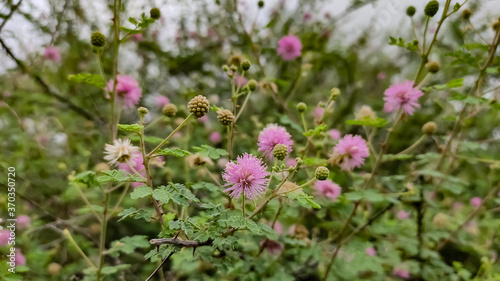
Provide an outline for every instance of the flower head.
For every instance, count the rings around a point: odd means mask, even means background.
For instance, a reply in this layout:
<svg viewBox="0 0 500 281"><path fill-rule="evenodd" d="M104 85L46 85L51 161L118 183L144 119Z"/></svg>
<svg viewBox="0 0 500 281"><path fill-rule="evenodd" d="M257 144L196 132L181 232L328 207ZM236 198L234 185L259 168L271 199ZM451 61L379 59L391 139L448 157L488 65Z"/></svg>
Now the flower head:
<svg viewBox="0 0 500 281"><path fill-rule="evenodd" d="M482 205L482 199L479 197L474 197L470 199L470 202L471 206L478 208L479 207Z"/></svg>
<svg viewBox="0 0 500 281"><path fill-rule="evenodd" d="M342 170L352 170L353 168L363 166L365 158L369 156L369 151L365 140L361 137L357 135L353 135L349 134L340 139L338 143L334 148L334 153L333 158L335 161L340 166Z"/></svg>
<svg viewBox="0 0 500 281"><path fill-rule="evenodd" d="M17 217L17 224L19 228L25 228L29 226L31 222L31 220L29 216L25 215L21 215Z"/></svg>
<svg viewBox="0 0 500 281"><path fill-rule="evenodd" d="M26 265L26 258L21 252L19 249L16 249L15 254L15 264L18 265Z"/></svg>
<svg viewBox="0 0 500 281"><path fill-rule="evenodd" d="M9 240L11 232L10 230L5 229L0 231L0 246L4 246L8 245Z"/></svg>
<svg viewBox="0 0 500 281"><path fill-rule="evenodd" d="M398 111L396 110L402 109L405 114L412 115L415 109L420 107L418 101L419 97L423 95L421 91L413 87L414 81L405 81L400 84L395 84L391 86L385 91L385 95L384 100L385 100L384 111L389 112Z"/></svg>
<svg viewBox="0 0 500 281"><path fill-rule="evenodd" d="M135 34L131 36L131 39L132 41L137 43L142 41L143 39L143 34L141 33L137 33L139 34Z"/></svg>
<svg viewBox="0 0 500 281"><path fill-rule="evenodd" d="M258 147L259 145L258 151L262 151L267 159L271 159L273 156L273 151L274 147L278 144L282 144L288 147L288 155L292 150L293 141L291 139L291 135L287 132L285 128L277 125L278 124L269 124L260 132L258 140Z"/></svg>
<svg viewBox="0 0 500 281"><path fill-rule="evenodd" d="M397 215L398 219L403 220L404 220L409 218L409 213L402 210L398 212Z"/></svg>
<svg viewBox="0 0 500 281"><path fill-rule="evenodd" d="M404 279L408 279L410 278L410 274L408 270L403 268L394 268L393 271L393 275L397 276Z"/></svg>
<svg viewBox="0 0 500 281"><path fill-rule="evenodd" d="M121 98L123 102L123 106L127 108L131 108L138 104L140 99L142 95L142 91L139 86L138 82L131 77L126 75L118 75L116 79L117 79L116 91L117 97ZM114 85L114 80L109 80L107 87L108 91L112 92Z"/></svg>
<svg viewBox="0 0 500 281"><path fill-rule="evenodd" d="M217 143L221 142L222 138L221 134L218 132L214 132L210 134L209 139L212 143Z"/></svg>
<svg viewBox="0 0 500 281"><path fill-rule="evenodd" d="M260 242L260 245L265 247L266 250L273 255L277 255L280 254L284 247L283 246L283 245L273 240L272 240L267 239Z"/></svg>
<svg viewBox="0 0 500 281"><path fill-rule="evenodd" d="M323 181L317 181L314 183L315 193L318 195L324 196L332 200L332 201L336 200L341 193L341 187L337 184L330 180L325 180Z"/></svg>
<svg viewBox="0 0 500 281"><path fill-rule="evenodd" d="M369 256L376 256L377 252L376 251L373 247L368 247L367 249L366 247L365 253Z"/></svg>
<svg viewBox="0 0 500 281"><path fill-rule="evenodd" d="M340 131L336 130L337 129L333 129L328 131L330 135L330 137L334 140L336 140L340 139Z"/></svg>
<svg viewBox="0 0 500 281"><path fill-rule="evenodd" d="M168 97L161 95L159 95L155 97L154 100L156 104L159 108L163 108L166 105L170 103L170 101Z"/></svg>
<svg viewBox="0 0 500 281"><path fill-rule="evenodd" d="M243 156L238 156L237 163L232 161L226 164L225 170L222 175L223 179L227 182L225 186L231 186L223 191L231 191L230 196L234 198L239 198L242 193L249 199L254 199L262 193L265 192L267 181L268 180L264 178L269 174L266 170L266 165L262 163L262 161L253 155L245 153Z"/></svg>
<svg viewBox="0 0 500 281"><path fill-rule="evenodd" d="M61 55L60 51L58 47L50 46L46 48L43 55L44 58L54 62L56 63L60 61L61 59Z"/></svg>
<svg viewBox="0 0 500 281"><path fill-rule="evenodd" d="M116 164L117 162L122 163L126 163L132 160L132 154L139 151L138 147L132 145L129 139L116 139L112 145L108 144L105 145L105 154L108 154L103 158L108 161L110 165Z"/></svg>
<svg viewBox="0 0 500 281"><path fill-rule="evenodd" d="M278 44L277 54L281 56L283 60L288 61L289 61L293 60L298 57L302 55L301 54L302 45L300 41L297 37L292 35L282 37L279 41Z"/></svg>

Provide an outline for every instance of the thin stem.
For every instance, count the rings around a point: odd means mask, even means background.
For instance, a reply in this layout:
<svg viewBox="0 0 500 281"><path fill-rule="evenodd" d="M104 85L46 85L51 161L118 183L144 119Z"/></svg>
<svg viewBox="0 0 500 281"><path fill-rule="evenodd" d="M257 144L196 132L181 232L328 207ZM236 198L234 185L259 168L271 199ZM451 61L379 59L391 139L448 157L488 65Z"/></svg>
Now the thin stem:
<svg viewBox="0 0 500 281"><path fill-rule="evenodd" d="M126 184L119 198L115 204L112 210L112 214L114 214L118 208L120 204L126 195L129 189L130 185L130 183L129 183L127 184Z"/></svg>
<svg viewBox="0 0 500 281"><path fill-rule="evenodd" d="M71 234L68 229L64 229L63 232L63 234L71 243L77 250L82 257L87 263L90 267L96 268L95 264L91 261L79 246L73 238Z"/></svg>
<svg viewBox="0 0 500 281"><path fill-rule="evenodd" d="M247 104L249 99L252 92L250 92L252 91L248 92L242 105L239 111L234 120L235 123L239 118Z"/></svg>
<svg viewBox="0 0 500 281"><path fill-rule="evenodd" d="M246 198L245 193L243 190L242 197L242 206L241 204L242 210L242 216L245 217L245 196Z"/></svg>
<svg viewBox="0 0 500 281"><path fill-rule="evenodd" d="M77 183L76 185L80 195L83 200L87 205L91 211L92 213L100 223L102 223L102 219L101 218L93 208L88 199L85 195Z"/></svg>
<svg viewBox="0 0 500 281"><path fill-rule="evenodd" d="M108 213L107 215L108 210L109 198L109 193L105 193L105 200L103 214L103 218L101 226L101 233L100 237L99 250L100 260L98 269L97 274L97 280L100 281L102 277L102 276L101 272L104 265L105 255L105 247L106 235L108 219Z"/></svg>
<svg viewBox="0 0 500 281"><path fill-rule="evenodd" d="M316 178L312 178L312 179L305 183L293 189L289 190L285 192L279 193L281 194L285 194L293 192L297 190L299 190L311 184L316 181Z"/></svg>
<svg viewBox="0 0 500 281"><path fill-rule="evenodd" d="M417 147L426 139L427 135L424 134L415 142L410 146L402 151L396 154L396 156L398 155L407 154L414 150Z"/></svg>
<svg viewBox="0 0 500 281"><path fill-rule="evenodd" d="M164 139L159 145L146 155L147 158L151 158L154 154L155 153L164 145L181 129L189 120L192 116L192 114L189 114L179 126L171 132L171 134Z"/></svg>

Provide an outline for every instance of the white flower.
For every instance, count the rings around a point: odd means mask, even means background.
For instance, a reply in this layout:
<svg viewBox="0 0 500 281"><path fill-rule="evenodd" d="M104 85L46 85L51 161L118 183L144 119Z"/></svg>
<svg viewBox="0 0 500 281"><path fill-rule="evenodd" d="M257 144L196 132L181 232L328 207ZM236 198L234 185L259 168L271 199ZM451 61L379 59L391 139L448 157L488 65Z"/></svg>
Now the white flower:
<svg viewBox="0 0 500 281"><path fill-rule="evenodd" d="M132 145L129 139L122 140L120 139L115 140L113 145L107 144L105 146L105 154L108 154L103 158L108 161L110 165L116 164L118 162L125 163L131 160L131 155L135 152L139 151L138 147Z"/></svg>

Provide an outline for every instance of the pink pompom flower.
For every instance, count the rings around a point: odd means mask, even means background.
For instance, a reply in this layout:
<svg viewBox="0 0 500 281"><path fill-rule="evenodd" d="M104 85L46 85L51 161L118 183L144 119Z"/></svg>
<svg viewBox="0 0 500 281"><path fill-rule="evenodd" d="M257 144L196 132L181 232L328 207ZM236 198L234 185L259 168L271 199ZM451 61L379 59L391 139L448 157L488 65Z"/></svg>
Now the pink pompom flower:
<svg viewBox="0 0 500 281"><path fill-rule="evenodd" d="M154 100L156 104L159 108L163 108L166 105L170 103L170 101L168 97L160 95L154 97Z"/></svg>
<svg viewBox="0 0 500 281"><path fill-rule="evenodd" d="M29 216L25 215L21 215L17 217L17 223L18 227L22 229L22 228L26 228L30 226L31 220Z"/></svg>
<svg viewBox="0 0 500 281"><path fill-rule="evenodd" d="M210 134L209 139L212 143L220 143L222 139L222 138L221 134L218 132L214 132Z"/></svg>
<svg viewBox="0 0 500 281"><path fill-rule="evenodd" d="M294 60L296 58L301 56L301 52L302 46L301 41L296 36L292 35L288 35L281 38L278 43L277 54L281 56L283 60L288 61Z"/></svg>
<svg viewBox="0 0 500 281"><path fill-rule="evenodd" d="M61 59L61 53L58 47L50 46L46 48L43 55L44 58L51 61L56 63L60 61Z"/></svg>
<svg viewBox="0 0 500 281"><path fill-rule="evenodd" d="M415 109L420 107L418 100L423 94L421 91L413 87L414 83L413 81L405 81L399 84L397 83L391 86L385 91L385 95L384 99L385 103L384 107L384 111L389 112L393 112L402 109L403 112L409 115L413 115Z"/></svg>
<svg viewBox="0 0 500 281"><path fill-rule="evenodd" d="M0 246L4 246L8 245L9 240L11 231L6 229L0 231Z"/></svg>
<svg viewBox="0 0 500 281"><path fill-rule="evenodd" d="M360 167L364 164L365 158L369 156L369 151L365 140L361 137L357 135L353 135L349 134L340 139L338 143L334 148L333 160L342 168L340 169L350 171L356 167Z"/></svg>
<svg viewBox="0 0 500 281"><path fill-rule="evenodd" d="M331 129L333 130L329 130L330 137L334 140L336 140L340 139L340 131L339 131L335 129Z"/></svg>
<svg viewBox="0 0 500 281"><path fill-rule="evenodd" d="M398 219L403 220L404 220L409 218L409 213L402 210L398 212L397 215Z"/></svg>
<svg viewBox="0 0 500 281"><path fill-rule="evenodd" d="M318 195L324 196L328 198L333 201L336 200L341 193L342 189L339 185L330 180L325 180L323 181L317 181L314 183L315 193Z"/></svg>
<svg viewBox="0 0 500 281"><path fill-rule="evenodd" d="M268 124L260 133L258 139L258 151L263 151L265 158L269 160L273 158L273 149L277 144L281 144L286 145L288 149L289 154L292 150L293 141L291 139L291 135L287 132L285 128L280 126L276 124Z"/></svg>
<svg viewBox="0 0 500 281"><path fill-rule="evenodd" d="M123 102L123 106L126 108L132 108L139 103L139 101L142 95L142 91L139 86L138 82L131 77L126 75L118 75L117 78L116 93L118 98L120 98ZM113 91L114 80L110 80L108 83L107 88L109 92Z"/></svg>
<svg viewBox="0 0 500 281"><path fill-rule="evenodd" d="M131 36L131 40L136 43L143 41L143 34L141 33L137 33L139 34L135 34Z"/></svg>
<svg viewBox="0 0 500 281"><path fill-rule="evenodd" d="M236 87L242 87L246 85L247 83L247 78L244 77L238 74L238 72L235 72L233 76L234 82Z"/></svg>
<svg viewBox="0 0 500 281"><path fill-rule="evenodd" d="M366 247L365 253L369 256L376 256L377 252L376 251L373 247L368 247L367 249Z"/></svg>
<svg viewBox="0 0 500 281"><path fill-rule="evenodd" d="M222 178L227 182L224 186L231 186L223 191L230 192L230 196L234 198L239 198L242 193L249 199L254 199L266 191L268 181L265 177L269 174L266 170L266 165L258 158L250 154L245 153L243 156L238 156L236 163L232 161L226 164L225 170L222 175Z"/></svg>
<svg viewBox="0 0 500 281"><path fill-rule="evenodd" d="M20 265L22 266L26 265L26 258L19 249L16 249L15 254L15 263L16 265Z"/></svg>
<svg viewBox="0 0 500 281"><path fill-rule="evenodd" d="M479 197L474 197L470 199L470 202L471 206L478 208L479 207L482 205L482 199Z"/></svg>
<svg viewBox="0 0 500 281"><path fill-rule="evenodd" d="M410 274L408 270L403 268L394 268L393 271L393 275L404 279L408 279L410 278Z"/></svg>

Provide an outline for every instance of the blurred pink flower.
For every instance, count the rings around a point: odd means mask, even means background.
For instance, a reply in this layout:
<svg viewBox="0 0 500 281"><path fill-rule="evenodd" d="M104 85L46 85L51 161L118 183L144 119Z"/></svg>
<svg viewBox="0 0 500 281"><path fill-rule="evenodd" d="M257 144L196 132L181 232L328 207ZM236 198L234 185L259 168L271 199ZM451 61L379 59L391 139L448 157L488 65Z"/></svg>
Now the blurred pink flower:
<svg viewBox="0 0 500 281"><path fill-rule="evenodd" d="M285 160L286 166L288 167L292 166L296 166L297 164L296 160L292 158L289 158Z"/></svg>
<svg viewBox="0 0 500 281"><path fill-rule="evenodd" d="M18 247L15 252L15 264L18 265L22 265L20 266L26 265L26 259L24 255L22 253Z"/></svg>
<svg viewBox="0 0 500 281"><path fill-rule="evenodd" d="M221 142L222 138L221 134L218 132L214 132L210 134L209 139L212 143L217 143Z"/></svg>
<svg viewBox="0 0 500 281"><path fill-rule="evenodd" d="M163 108L165 105L169 104L170 101L169 101L168 97L160 95L159 95L154 98L156 104L159 108Z"/></svg>
<svg viewBox="0 0 500 281"><path fill-rule="evenodd" d="M334 148L334 153L333 157L336 162L340 166L342 170L346 170L349 171L356 167L360 167L364 164L365 158L369 156L369 151L365 140L361 137L357 135L353 135L349 134L344 136L337 144Z"/></svg>
<svg viewBox="0 0 500 281"><path fill-rule="evenodd" d="M331 129L333 130L329 130L329 133L332 139L336 140L340 139L340 131L339 131L335 129Z"/></svg>
<svg viewBox="0 0 500 281"><path fill-rule="evenodd" d="M25 215L21 215L17 217L17 224L19 228L26 228L30 226L31 220L29 216Z"/></svg>
<svg viewBox="0 0 500 281"><path fill-rule="evenodd" d="M235 83L236 87L240 86L241 87L245 86L247 83L247 78L243 77L238 74L238 72L235 72L233 76Z"/></svg>
<svg viewBox="0 0 500 281"><path fill-rule="evenodd" d="M282 224L278 221L276 221L273 228L277 234L282 234L283 232L283 228Z"/></svg>
<svg viewBox="0 0 500 281"><path fill-rule="evenodd" d="M207 124L209 121L209 119L208 115L205 115L197 119L199 121L205 124Z"/></svg>
<svg viewBox="0 0 500 281"><path fill-rule="evenodd" d="M459 211L461 208L462 210L463 204L462 202L457 202L459 201L455 202L452 205L452 209L455 211Z"/></svg>
<svg viewBox="0 0 500 281"><path fill-rule="evenodd" d="M309 12L305 12L303 16L303 18L305 22L309 21L312 17L311 13Z"/></svg>
<svg viewBox="0 0 500 281"><path fill-rule="evenodd" d="M291 139L291 135L287 132L285 128L280 126L276 124L268 124L260 133L258 139L258 147L259 145L258 151L262 151L265 157L269 160L273 158L273 149L277 144L281 144L286 145L288 149L289 154L292 150L293 141Z"/></svg>
<svg viewBox="0 0 500 281"><path fill-rule="evenodd" d="M227 158L219 158L217 161L217 166L222 169L224 169L226 165L229 161Z"/></svg>
<svg viewBox="0 0 500 281"><path fill-rule="evenodd" d="M267 187L266 186L268 180L265 177L269 174L266 170L266 165L262 163L262 161L253 155L245 153L243 156L238 156L237 163L232 161L227 164L225 170L222 175L222 178L227 182L224 186L231 186L223 191L227 192L230 191L230 196L234 198L239 198L242 193L249 199L254 199L264 193Z"/></svg>
<svg viewBox="0 0 500 281"><path fill-rule="evenodd" d="M265 247L267 251L274 255L276 255L280 254L284 247L279 243L273 240L271 240L267 239L269 240L264 240L260 242L261 247L264 243L266 243Z"/></svg>
<svg viewBox="0 0 500 281"><path fill-rule="evenodd" d="M143 39L143 34L141 33L137 33L139 34L135 34L131 36L131 40L136 43L141 42Z"/></svg>
<svg viewBox="0 0 500 281"><path fill-rule="evenodd" d="M397 215L398 219L403 220L404 220L409 218L409 213L402 210L398 212Z"/></svg>
<svg viewBox="0 0 500 281"><path fill-rule="evenodd" d="M482 199L479 197L474 197L470 199L470 202L471 206L478 207L480 207L482 204Z"/></svg>
<svg viewBox="0 0 500 281"><path fill-rule="evenodd" d="M311 113L313 117L316 121L320 120L320 119L322 116L324 112L324 108L320 107L316 107Z"/></svg>
<svg viewBox="0 0 500 281"><path fill-rule="evenodd" d="M342 189L339 185L330 180L326 180L322 181L315 181L314 185L315 191L316 194L319 195L324 196L328 198L333 201L335 201L341 193Z"/></svg>
<svg viewBox="0 0 500 281"><path fill-rule="evenodd" d="M407 269L399 268L394 268L393 271L393 275L400 277L404 279L408 279L410 278L410 274L408 270Z"/></svg>
<svg viewBox="0 0 500 281"><path fill-rule="evenodd" d="M8 245L9 238L11 233L10 230L5 229L0 231L0 246L4 246Z"/></svg>
<svg viewBox="0 0 500 281"><path fill-rule="evenodd" d="M60 61L61 59L61 55L60 51L58 47L50 46L45 49L43 56L46 59L52 61L56 63Z"/></svg>
<svg viewBox="0 0 500 281"><path fill-rule="evenodd" d="M142 91L137 81L135 81L132 77L125 75L118 75L117 78L116 92L118 97L123 101L123 106L127 108L132 108L139 103L142 93ZM114 80L110 80L108 83L107 88L110 93L113 90Z"/></svg>
<svg viewBox="0 0 500 281"><path fill-rule="evenodd" d="M377 252L376 251L373 247L369 247L365 249L367 250L365 251L367 255L372 256L376 256Z"/></svg>
<svg viewBox="0 0 500 281"><path fill-rule="evenodd" d="M301 52L302 46L301 42L296 36L292 35L282 37L279 41L278 44L277 54L281 56L283 60L288 61L294 60L296 58L300 56L301 56Z"/></svg>
<svg viewBox="0 0 500 281"><path fill-rule="evenodd" d="M395 84L391 86L385 91L385 95L384 100L385 100L384 111L389 112L393 112L402 109L405 114L412 115L415 109L420 107L418 100L423 94L421 91L413 87L414 81L405 81L400 84Z"/></svg>
<svg viewBox="0 0 500 281"><path fill-rule="evenodd" d="M383 72L379 72L377 75L377 79L380 80L384 80L386 78L386 74Z"/></svg>

